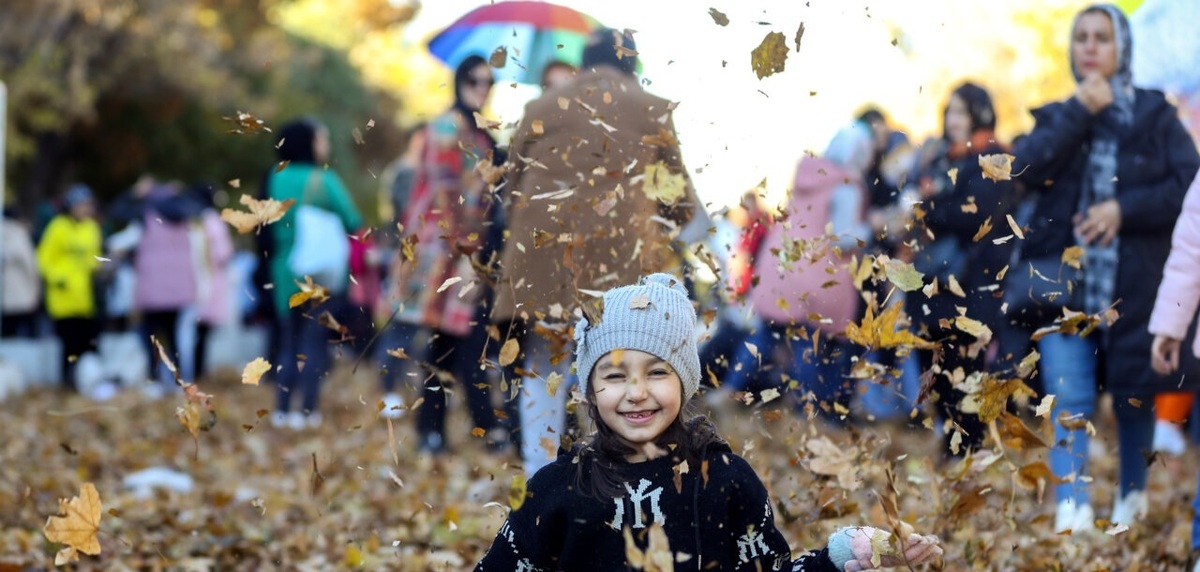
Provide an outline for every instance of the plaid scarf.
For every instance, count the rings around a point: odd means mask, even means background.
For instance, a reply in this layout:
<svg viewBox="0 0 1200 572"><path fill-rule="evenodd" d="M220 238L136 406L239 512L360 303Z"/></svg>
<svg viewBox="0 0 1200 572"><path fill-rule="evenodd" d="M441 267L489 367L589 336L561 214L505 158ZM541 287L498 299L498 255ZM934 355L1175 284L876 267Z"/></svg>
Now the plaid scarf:
<svg viewBox="0 0 1200 572"><path fill-rule="evenodd" d="M1112 19L1117 55L1117 71L1110 80L1114 102L1098 115L1093 126L1090 147L1080 200L1080 212L1085 212L1090 206L1115 199L1120 135L1132 126L1134 95L1131 77L1131 41L1129 24L1121 9L1109 4L1094 6L1103 11ZM1084 310L1091 314L1103 311L1113 304L1120 240L1118 235L1107 246L1096 243L1085 246ZM1076 80L1082 79L1076 74Z"/></svg>

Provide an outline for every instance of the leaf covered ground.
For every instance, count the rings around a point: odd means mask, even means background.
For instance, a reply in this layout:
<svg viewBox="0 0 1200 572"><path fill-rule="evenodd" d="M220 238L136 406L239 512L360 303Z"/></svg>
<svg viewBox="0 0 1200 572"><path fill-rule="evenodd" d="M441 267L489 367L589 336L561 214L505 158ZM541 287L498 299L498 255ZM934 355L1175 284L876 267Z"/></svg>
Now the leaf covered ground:
<svg viewBox="0 0 1200 572"><path fill-rule="evenodd" d="M323 388L324 425L301 431L272 428L268 422L274 396L271 384L242 385L236 372L200 384L212 396L218 423L195 440L177 418L176 409L187 402L182 392L154 401L130 390L103 404L43 389L0 404L4 425L0 457L0 571L51 569L62 545L50 542L42 531L49 517L58 514L60 500L79 495L84 483L93 483L103 505L97 537L102 551L60 568L83 570L469 570L488 547L506 512L515 477L521 474L514 456L489 454L471 431L459 399L453 396L449 437L453 453L436 459L415 454L412 414L389 425L377 415L379 388L375 374L342 367ZM780 407L748 407L731 401L717 412L719 426L736 451L748 458L772 491L778 523L795 549L818 547L832 530L847 524L888 525L884 504L894 495L899 518L944 540L946 570L1182 570L1188 553L1196 460L1154 458L1149 491L1151 510L1146 522L1115 534L1053 535L1053 495L1038 462L1045 462L1045 449L1036 443L1047 421L1034 415L1000 418L996 433L1006 446L976 455L969 464L940 460L941 442L918 416L912 427L902 422L858 423L846 430ZM1095 422L1098 437L1093 448L1093 496L1100 518L1108 514L1115 477L1114 430L1111 416L1101 415ZM191 475L195 485L189 492L157 491L147 495L123 486L123 478L136 471L161 465ZM1013 418L1023 423L1033 436L1011 426ZM1039 478L1047 489L1039 505Z"/></svg>

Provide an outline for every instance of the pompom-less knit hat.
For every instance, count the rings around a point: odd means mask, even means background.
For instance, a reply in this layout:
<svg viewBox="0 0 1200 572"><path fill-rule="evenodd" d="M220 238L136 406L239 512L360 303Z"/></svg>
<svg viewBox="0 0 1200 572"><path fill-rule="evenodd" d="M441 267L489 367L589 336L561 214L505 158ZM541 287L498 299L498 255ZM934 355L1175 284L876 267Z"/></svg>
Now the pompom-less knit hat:
<svg viewBox="0 0 1200 572"><path fill-rule="evenodd" d="M690 399L698 390L701 374L695 331L697 316L687 292L681 280L669 274L657 273L643 278L639 284L619 287L606 292L603 297L603 312L598 324L593 324L585 317L578 322L575 329L576 353L576 370L583 392L587 394L590 375L596 363L606 354L616 349L642 351L663 359L676 371L682 381L684 401Z"/></svg>

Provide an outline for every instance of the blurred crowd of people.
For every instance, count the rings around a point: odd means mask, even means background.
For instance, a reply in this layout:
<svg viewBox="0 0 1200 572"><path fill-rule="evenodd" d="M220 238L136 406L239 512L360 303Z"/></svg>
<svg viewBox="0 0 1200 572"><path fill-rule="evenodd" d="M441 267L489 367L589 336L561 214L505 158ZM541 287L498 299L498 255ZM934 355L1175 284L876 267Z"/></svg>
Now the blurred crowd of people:
<svg viewBox="0 0 1200 572"><path fill-rule="evenodd" d="M96 199L78 184L63 195L60 214L36 229L5 221L4 336L37 335L41 307L64 347L64 384L75 388L75 358L94 348L100 328L126 328L133 314L153 372L152 334L168 352L201 369L206 331L250 314L273 325L270 347L278 396L272 423L297 429L321 423L318 395L335 350L348 347L378 364L384 415L396 418L415 406L419 453L439 455L464 438L447 432L447 409L456 395L469 406L473 435L492 453L516 448L530 476L576 433L571 324L579 318L598 319L597 293L657 271L680 274L713 311L700 345L707 406L727 411L775 398L808 418L835 425L883 417L909 418L910 410L929 405L949 457L982 448L987 429L962 403L983 377L1010 377L1035 347L1042 358L1029 382L1038 395L1052 394L1056 434L1050 464L1058 478L1055 530L1091 528L1096 516L1089 499L1087 426L1102 390L1112 394L1118 434L1119 492L1108 520L1126 524L1147 510L1145 450L1183 453L1182 430L1200 374L1189 348L1198 294L1183 299L1164 280L1164 266L1194 294L1200 263L1176 253L1193 243L1197 213L1183 207L1197 201L1200 154L1164 95L1131 84L1129 24L1120 10L1102 5L1080 13L1071 32L1070 57L1077 93L1033 111L1035 129L1012 142L998 140L995 107L986 89L966 81L944 96L941 134L916 143L891 126L881 109L868 109L833 136L825 150L800 158L787 200L770 206L759 188L747 190L738 204L710 214L691 184L672 119L674 103L648 93L638 81L633 36L606 28L589 38L579 71L560 62L546 68L543 94L529 103L509 145L500 146L482 116L495 80L487 59L474 55L454 72L454 105L417 127L387 178L394 219L369 229L328 160L328 130L314 119L300 119L279 130L276 165L264 176L259 197L297 202L280 220L260 230L239 279L227 277L236 260L233 239L214 209L214 187L141 180L96 222ZM292 296L311 289L311 276L297 271L297 259L318 257L301 236L318 228L302 207L328 213L349 243L335 279L318 282L330 293L295 307ZM847 336L848 326L899 308L908 319L896 324L933 343L919 348L865 347ZM906 292L859 266L867 257L915 267L922 283ZM1095 332L1032 334L1077 312L1098 318ZM988 170L993 159L1012 154L1011 179ZM176 334L183 320L199 333L185 349ZM240 292L259 291L258 304Z"/></svg>

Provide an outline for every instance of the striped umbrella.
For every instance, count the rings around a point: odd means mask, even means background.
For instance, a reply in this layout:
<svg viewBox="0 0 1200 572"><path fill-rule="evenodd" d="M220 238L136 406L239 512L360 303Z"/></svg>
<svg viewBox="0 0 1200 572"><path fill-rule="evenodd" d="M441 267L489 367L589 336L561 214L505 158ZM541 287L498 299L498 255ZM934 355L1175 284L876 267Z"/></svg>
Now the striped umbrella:
<svg viewBox="0 0 1200 572"><path fill-rule="evenodd" d="M474 54L487 58L499 47L506 47L508 57L505 65L495 71L498 80L532 84L539 83L542 69L548 62L561 61L578 67L587 36L593 30L602 26L597 20L573 9L547 2L518 0L484 5L465 14L432 39L428 44L430 53L453 68L467 57Z"/></svg>

